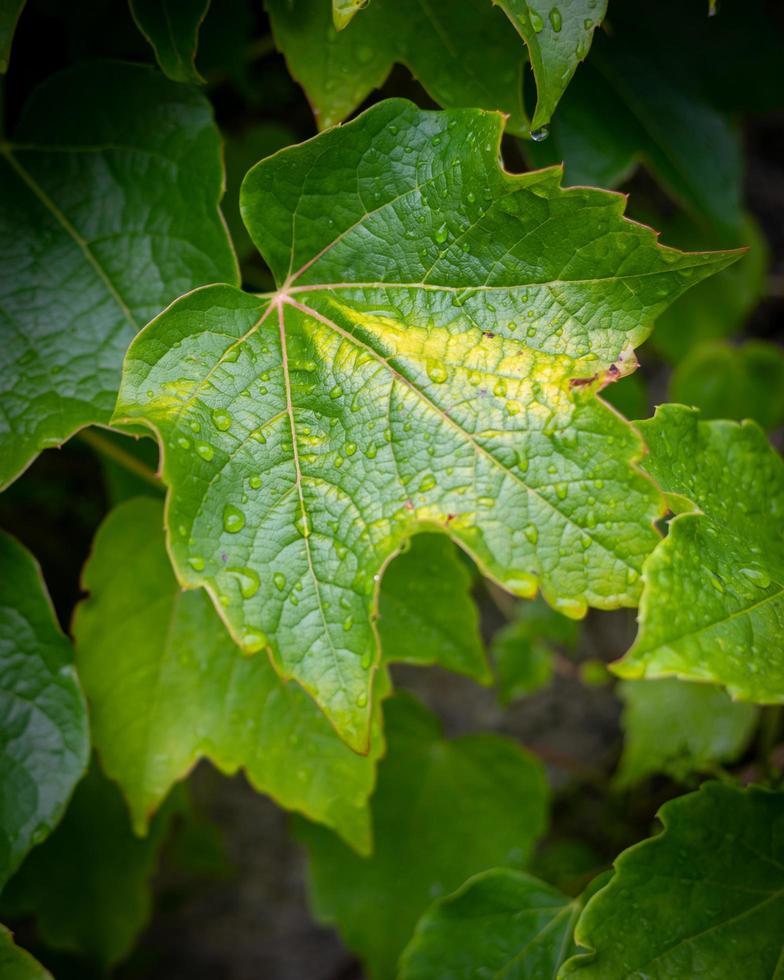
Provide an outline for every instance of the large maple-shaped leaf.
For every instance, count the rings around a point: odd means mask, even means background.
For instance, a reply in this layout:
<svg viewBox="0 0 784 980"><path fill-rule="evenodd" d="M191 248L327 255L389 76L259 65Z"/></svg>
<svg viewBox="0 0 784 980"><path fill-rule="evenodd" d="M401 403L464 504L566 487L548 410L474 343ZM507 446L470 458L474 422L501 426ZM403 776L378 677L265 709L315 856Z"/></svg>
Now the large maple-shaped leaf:
<svg viewBox="0 0 784 980"><path fill-rule="evenodd" d="M222 185L220 142L207 101L193 90L170 82L153 70L126 63L86 63L49 78L29 99L11 143L4 143L0 157L0 266L0 342L4 354L0 382L0 486L14 477L45 447L57 445L88 423L107 423L116 397L122 358L131 338L143 324L183 291L205 283L237 280L236 264L218 208Z"/></svg>
<svg viewBox="0 0 784 980"><path fill-rule="evenodd" d="M489 0L462 0L458 6L451 0L374 0L342 30L336 31L328 0L300 0L294 5L285 0L266 0L276 44L285 56L291 74L303 87L320 130L332 126L349 116L375 88L381 87L396 62L406 65L436 102L446 108L472 106L506 111L510 131L521 135L529 131L522 99L522 80L527 51L510 23Z"/></svg>
<svg viewBox="0 0 784 980"><path fill-rule="evenodd" d="M345 941L362 959L373 980L389 980L396 975L395 965L421 914L434 898L454 890L470 875L495 866L523 867L546 822L548 789L540 763L512 741L496 735L472 735L446 741L434 716L408 695L399 694L383 704L389 748L379 767L378 785L371 801L375 847L371 857L360 857L328 830L300 819L297 823L298 833L308 849L312 899L317 916L336 925Z"/></svg>
<svg viewBox="0 0 784 980"><path fill-rule="evenodd" d="M735 698L766 703L784 703L784 463L754 422L700 421L696 410L669 404L659 409L653 419L639 424L651 451L643 465L665 491L677 516L670 523L669 533L646 562L639 618L639 634L631 650L613 666L616 673L627 678L675 676L724 684Z"/></svg>
<svg viewBox="0 0 784 980"><path fill-rule="evenodd" d="M58 627L37 563L24 547L0 531L0 888L30 848L41 841L59 821L74 787L86 768L89 740L86 705L74 670L72 647Z"/></svg>
<svg viewBox="0 0 784 980"><path fill-rule="evenodd" d="M641 564L658 539L651 523L660 509L656 489L633 466L642 449L637 433L594 394L635 363L630 349L646 337L655 314L688 286L733 260L731 254L685 254L658 246L652 231L622 218L623 198L590 189L561 190L558 168L516 177L498 168L501 116L476 110L425 112L398 100L381 103L353 122L257 164L243 184L243 218L280 286L276 293L254 297L228 285L199 289L182 298L148 326L128 352L115 419L152 427L165 451L170 551L182 585L207 587L235 637L250 653L269 644L276 667L311 690L345 738L355 747L366 748L373 666L379 661L373 620L379 581L385 565L413 532L435 525L446 530L486 572L515 594L532 597L539 586L547 600L571 616L637 602ZM238 568L254 582L243 592Z"/></svg>
<svg viewBox="0 0 784 980"><path fill-rule="evenodd" d="M549 0L497 0L526 43L537 87L537 105L530 125L535 135L549 121L561 97L580 62L587 56L595 30L600 24L606 12L607 0L561 0L556 5Z"/></svg>
<svg viewBox="0 0 784 980"><path fill-rule="evenodd" d="M753 787L745 791L719 783L707 783L697 792L672 801L661 808L662 833L623 852L615 863L616 872L608 885L590 900L577 923L576 941L591 951L567 962L561 976L588 980L616 980L709 977L713 980L729 980L740 975L751 980L769 980L780 976L784 950L784 794Z"/></svg>

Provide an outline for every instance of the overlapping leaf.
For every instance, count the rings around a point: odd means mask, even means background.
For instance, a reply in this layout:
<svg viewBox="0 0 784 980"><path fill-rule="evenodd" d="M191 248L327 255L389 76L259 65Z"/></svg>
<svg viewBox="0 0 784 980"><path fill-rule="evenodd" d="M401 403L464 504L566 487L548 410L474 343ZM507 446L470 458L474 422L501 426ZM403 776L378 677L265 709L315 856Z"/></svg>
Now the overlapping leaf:
<svg viewBox="0 0 784 980"><path fill-rule="evenodd" d="M149 916L151 908L150 880L156 869L159 852L177 809L183 807L183 799L173 795L152 821L148 834L143 839L133 834L124 800L116 787L94 765L74 793L63 821L45 843L34 850L10 881L0 903L5 917L35 916L39 937L50 947L80 953L106 968L126 956Z"/></svg>
<svg viewBox="0 0 784 980"><path fill-rule="evenodd" d="M522 80L527 51L509 21L489 0L462 0L458 6L450 0L374 0L342 30L336 31L328 0L299 0L295 6L284 0L265 0L277 46L285 55L290 73L303 86L320 130L332 126L349 116L374 89L382 85L396 62L407 66L437 103L448 108L475 106L507 112L510 132L526 134L528 127L522 100Z"/></svg>
<svg viewBox="0 0 784 980"><path fill-rule="evenodd" d="M755 423L701 422L696 411L670 404L659 409L653 419L639 424L650 450L644 465L668 496L676 516L670 523L669 533L646 562L637 638L633 647L613 668L626 678L674 676L723 684L735 698L766 703L782 703L784 694L784 464Z"/></svg>
<svg viewBox="0 0 784 980"><path fill-rule="evenodd" d="M755 706L733 702L721 688L702 683L693 683L671 678L652 681L626 681L619 685L619 693L625 705L623 717L624 749L616 779L617 785L630 786L655 773L664 773L675 779L684 780L693 773L710 771L720 764L735 760L748 745L758 718L758 712Z"/></svg>
<svg viewBox="0 0 784 980"><path fill-rule="evenodd" d="M25 4L25 0L6 0L0 7L0 73L5 73L8 69L11 47L17 23Z"/></svg>
<svg viewBox="0 0 784 980"><path fill-rule="evenodd" d="M560 99L580 62L587 56L595 30L604 18L607 6L606 0L561 0L557 3L545 0L498 0L526 43L537 87L538 99L530 127L536 133L541 133L544 125L548 123Z"/></svg>
<svg viewBox="0 0 784 980"><path fill-rule="evenodd" d="M162 507L154 500L139 498L115 509L100 529L83 580L91 596L78 607L74 625L79 670L91 707L94 740L107 773L120 784L128 800L136 829L141 832L175 780L181 779L203 754L226 773L244 767L254 788L271 795L282 805L326 823L363 852L370 848L370 828L365 804L375 781L375 764L384 744L376 724L369 756L356 755L339 739L318 707L299 687L280 681L266 658L244 657L230 638L204 593L180 591L164 548ZM247 592L255 583L250 573L234 570L241 589ZM124 557L118 569L117 555Z"/></svg>
<svg viewBox="0 0 784 980"><path fill-rule="evenodd" d="M558 169L513 177L497 166L502 118L471 109L429 114L397 100L379 104L352 123L282 152L254 167L243 185L243 215L280 288L260 298L227 286L196 290L149 324L128 353L115 419L152 427L165 450L170 550L182 584L207 587L238 642L251 652L268 645L278 669L310 690L351 745L366 748L373 666L379 661L373 622L379 581L386 563L414 531L434 524L446 530L492 576L513 593L531 597L538 588L562 612L579 618L590 604L605 609L637 602L641 563L658 538L651 524L660 507L656 490L633 468L642 448L636 432L594 396L597 390L635 365L631 348L646 336L655 315L688 286L733 260L732 254L683 253L659 247L650 230L622 219L622 198L590 189L561 190ZM259 587L243 592L232 569L246 569Z"/></svg>
<svg viewBox="0 0 784 980"><path fill-rule="evenodd" d="M435 718L409 696L398 695L384 705L389 752L380 765L378 785L371 802L375 842L373 857L359 858L336 837L319 826L298 822L298 833L309 850L313 905L318 916L336 924L347 944L360 955L374 980L394 978L397 960L420 915L434 898L450 892L472 874L498 865L522 868L545 823L547 790L541 765L511 741L492 735L467 736L451 741L444 741Z"/></svg>
<svg viewBox="0 0 784 980"><path fill-rule="evenodd" d="M9 980L52 980L51 975L28 953L14 943L12 933L0 924L0 975Z"/></svg>
<svg viewBox="0 0 784 980"><path fill-rule="evenodd" d="M583 904L581 899L571 899L541 880L519 871L500 868L481 873L470 879L455 893L435 903L420 919L414 936L401 957L399 980L433 980L436 976L454 980L471 980L483 976L513 980L542 980L555 977L563 961L577 950L572 935Z"/></svg>
<svg viewBox="0 0 784 980"><path fill-rule="evenodd" d="M779 974L784 952L784 794L753 787L745 791L719 783L706 783L699 791L666 804L660 812L664 832L624 852L616 861L614 878L587 905L577 924L576 942L592 951L569 960L561 976L584 980L625 980L640 977L656 980L704 976L716 980L727 980L742 975L750 980L769 980Z"/></svg>
<svg viewBox="0 0 784 980"><path fill-rule="evenodd" d="M86 768L89 740L86 705L74 670L72 648L58 626L36 561L17 541L0 531L0 887L32 846L42 841L58 822L74 787Z"/></svg>
<svg viewBox="0 0 784 980"><path fill-rule="evenodd" d="M156 58L163 72L173 81L198 84L204 81L195 66L199 29L209 7L210 0L150 0L129 0L131 12L138 27L155 51Z"/></svg>
<svg viewBox="0 0 784 980"><path fill-rule="evenodd" d="M49 79L30 97L11 143L4 144L0 159L0 265L0 335L5 365L0 385L4 410L0 419L0 486L15 477L43 447L57 445L87 423L107 423L116 397L122 358L132 335L149 319L183 291L208 282L237 280L236 263L217 207L223 182L219 140L208 103L196 92L168 81L155 71L126 63L85 63Z"/></svg>

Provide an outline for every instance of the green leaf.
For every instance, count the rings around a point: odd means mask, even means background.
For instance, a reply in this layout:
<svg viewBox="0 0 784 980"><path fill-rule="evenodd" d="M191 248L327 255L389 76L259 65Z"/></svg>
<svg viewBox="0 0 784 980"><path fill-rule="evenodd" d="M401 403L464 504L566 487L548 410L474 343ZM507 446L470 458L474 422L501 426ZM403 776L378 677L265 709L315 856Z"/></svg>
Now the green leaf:
<svg viewBox="0 0 784 980"><path fill-rule="evenodd" d="M357 12L367 6L369 0L332 0L332 12L335 29L339 31L346 27Z"/></svg>
<svg viewBox="0 0 784 980"><path fill-rule="evenodd" d="M300 820L296 828L309 853L313 905L320 918L337 925L345 941L362 959L374 980L394 977L398 956L409 938L419 916L433 898L451 891L473 873L498 865L522 867L546 822L547 788L541 764L512 742L495 735L466 736L449 742L443 739L436 719L409 696L399 695L384 704L389 751L379 767L378 787L371 801L375 843L374 856L361 859L330 832Z"/></svg>
<svg viewBox="0 0 784 980"><path fill-rule="evenodd" d="M700 343L729 336L741 329L766 292L769 251L767 243L757 222L746 214L736 244L748 246L748 252L733 266L720 272L709 284L701 284L678 299L657 321L650 345L671 361L678 362ZM664 224L663 236L669 243L680 248L701 248L708 242L706 236L691 222L680 217Z"/></svg>
<svg viewBox="0 0 784 980"><path fill-rule="evenodd" d="M549 121L580 62L586 57L590 48L595 28L599 26L606 12L606 0L561 0L556 5L549 0L497 0L527 44L531 64L536 82L538 99L531 125L533 133L539 133Z"/></svg>
<svg viewBox="0 0 784 980"><path fill-rule="evenodd" d="M225 285L195 291L175 303L135 340L127 357L115 420L149 425L164 446L170 552L182 586L208 588L237 641L253 650L268 644L277 670L309 689L353 748L367 748L373 666L379 661L373 619L381 570L413 532L441 526L474 558L482 571L516 594L532 597L539 585L546 599L567 615L637 603L641 563L659 538L651 524L661 506L655 488L632 466L642 451L637 432L594 396L606 380L634 367L630 348L644 339L656 314L683 289L736 258L731 254L684 254L658 247L650 230L622 219L623 199L590 189L561 190L558 169L515 177L497 167L502 118L478 111L422 112L403 100L378 104L355 121L261 162L244 180L242 202L245 221L280 287L273 295L252 296ZM229 569L242 567L258 574L260 589L247 599Z"/></svg>
<svg viewBox="0 0 784 980"><path fill-rule="evenodd" d="M371 92L383 84L395 63L405 64L437 103L446 107L477 107L502 110L509 115L508 131L519 134L529 132L522 100L522 78L527 52L505 15L487 0L462 0L458 7L450 0L375 0L344 29L337 32L327 0L301 0L294 6L286 0L266 0L276 44L285 56L290 73L304 89L320 130L338 124L358 108Z"/></svg>
<svg viewBox="0 0 784 980"><path fill-rule="evenodd" d="M151 907L150 880L156 869L158 854L180 801L172 797L153 819L147 836L139 839L132 832L125 803L118 789L93 766L74 794L63 821L45 843L33 851L3 892L2 906L6 917L35 916L39 938L49 947L84 954L106 968L126 956L149 917Z"/></svg>
<svg viewBox="0 0 784 980"><path fill-rule="evenodd" d="M457 892L433 904L419 921L415 934L402 955L399 980L432 980L437 977L453 980L474 980L479 977L502 977L506 980L539 980L555 976L563 961L576 950L571 936L582 907L581 899L571 900L545 882L519 871L499 868L480 873L467 881Z"/></svg>
<svg viewBox="0 0 784 980"><path fill-rule="evenodd" d="M367 853L372 842L366 802L374 786L376 762L384 746L379 724L375 725L369 756L356 755L339 739L318 707L299 687L281 682L266 657L244 657L230 638L204 592L182 592L173 575L164 544L162 506L156 501L142 497L117 507L99 529L82 581L90 596L76 608L74 631L79 671L90 704L94 740L107 774L120 784L128 800L135 829L140 834L174 782L185 777L200 757L207 757L226 774L244 768L252 785L288 808L299 811L334 828L353 846ZM245 593L256 586L254 572L236 567L231 573ZM384 694L386 678L380 673L376 684Z"/></svg>
<svg viewBox="0 0 784 980"><path fill-rule="evenodd" d="M651 980L704 976L716 980L729 980L740 975L751 980L768 980L778 974L784 952L784 866L780 863L784 841L784 794L753 787L745 791L721 783L707 783L697 792L666 803L660 814L664 832L623 852L615 863L616 872L609 884L589 901L577 924L576 942L592 951L569 961L560 976L592 980L623 980L646 977Z"/></svg>
<svg viewBox="0 0 784 980"><path fill-rule="evenodd" d="M671 378L670 395L672 400L700 408L703 419L728 418L736 419L751 418L768 430L776 428L784 422L784 351L776 345L760 341L752 341L737 348L725 343L707 343L697 347L677 366Z"/></svg>
<svg viewBox="0 0 784 980"><path fill-rule="evenodd" d="M6 980L52 980L51 975L26 951L15 945L11 932L0 924L0 975Z"/></svg>
<svg viewBox="0 0 784 980"><path fill-rule="evenodd" d="M11 537L0 531L0 787L0 888L29 850L46 837L60 819L74 787L85 769L90 748L86 706L74 669L71 645L59 629L39 568L31 554Z"/></svg>
<svg viewBox="0 0 784 980"><path fill-rule="evenodd" d="M553 673L553 660L558 646L572 649L577 641L578 629L575 623L550 609L545 603L538 599L534 602L520 604L517 611L517 618L498 631L493 638L491 653L497 675L499 696L502 703L507 704L516 699L535 692L549 683Z"/></svg>
<svg viewBox="0 0 784 980"><path fill-rule="evenodd" d="M734 761L748 745L757 723L758 711L753 705L732 702L725 691L710 684L686 682L673 678L649 681L624 681L617 688L625 705L622 722L624 733L624 749L615 782L618 786L629 787L656 773L664 773L679 781L684 781L694 773L709 772L720 764Z"/></svg>
<svg viewBox="0 0 784 980"><path fill-rule="evenodd" d="M0 6L0 73L4 74L8 69L11 47L18 20L25 5L25 0L5 0Z"/></svg>
<svg viewBox="0 0 784 980"><path fill-rule="evenodd" d="M199 28L207 13L210 0L135 0L129 0L131 12L136 25L153 48L160 68L168 78L176 82L201 84L204 80L195 67Z"/></svg>
<svg viewBox="0 0 784 980"><path fill-rule="evenodd" d="M580 72L562 100L547 143L526 145L526 154L538 166L565 160L566 183L592 182L612 186L628 175L635 161L642 158L664 187L698 222L734 241L740 227L742 167L739 133L728 117L710 102L699 79L675 68L671 70L670 31L644 31L621 19L611 37L598 35L588 64Z"/></svg>
<svg viewBox="0 0 784 980"><path fill-rule="evenodd" d="M236 264L218 209L222 180L219 140L207 101L193 90L171 83L154 70L123 63L85 63L48 79L29 99L11 144L5 144L0 155L0 185L3 280L0 286L0 330L6 366L1 383L4 411L0 419L0 485L16 477L44 447L57 445L88 423L107 423L116 397L123 354L135 331L183 291L204 283L237 279Z"/></svg>
<svg viewBox="0 0 784 980"><path fill-rule="evenodd" d="M735 698L766 703L784 702L784 653L781 626L784 616L784 464L755 422L699 421L697 412L681 406L669 405L659 408L654 418L639 425L650 451L643 465L667 494L676 516L670 521L669 534L646 561L637 640L625 657L612 666L615 673L627 678L675 676L724 684Z"/></svg>
<svg viewBox="0 0 784 980"><path fill-rule="evenodd" d="M379 601L379 633L384 663L402 662L425 665L435 664L487 684L491 679L479 631L479 613L471 597L471 576L452 543L443 535L424 534L413 537L410 549L400 554L384 573Z"/></svg>

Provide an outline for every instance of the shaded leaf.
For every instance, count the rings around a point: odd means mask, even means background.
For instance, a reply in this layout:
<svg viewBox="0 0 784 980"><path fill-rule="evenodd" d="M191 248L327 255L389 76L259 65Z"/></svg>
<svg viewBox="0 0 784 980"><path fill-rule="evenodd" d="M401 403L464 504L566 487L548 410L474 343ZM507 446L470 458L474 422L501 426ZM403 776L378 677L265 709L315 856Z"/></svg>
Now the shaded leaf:
<svg viewBox="0 0 784 980"><path fill-rule="evenodd" d="M748 252L737 263L719 273L708 285L699 284L681 297L659 317L650 343L653 347L671 361L678 362L700 343L729 336L741 329L766 292L769 251L767 243L757 222L750 216L745 215L736 243L748 247ZM698 248L705 245L707 238L693 224L681 217L665 224L663 234L668 243L681 248Z"/></svg>
<svg viewBox="0 0 784 980"><path fill-rule="evenodd" d="M173 574L164 546L162 506L155 500L139 498L115 508L99 529L82 581L90 596L78 606L73 624L79 669L90 704L94 741L108 775L119 783L127 797L136 831L141 833L175 781L184 778L202 755L227 774L244 768L252 785L289 809L297 810L336 829L351 845L367 852L372 838L366 806L375 781L375 764L384 744L376 724L369 756L356 755L339 739L318 707L299 687L280 681L266 657L246 657L233 643L204 592L181 592ZM250 571L235 568L232 573L246 593L256 583ZM383 693L386 679L379 673L378 685Z"/></svg>
<svg viewBox="0 0 784 980"><path fill-rule="evenodd" d="M18 20L25 5L25 0L5 0L0 6L0 73L5 73L8 69L11 47Z"/></svg>
<svg viewBox="0 0 784 980"><path fill-rule="evenodd" d="M432 905L419 921L415 934L402 955L399 980L433 980L436 976L453 980L472 980L483 975L515 980L536 980L555 976L562 962L576 950L571 936L583 903L568 898L556 889L532 876L511 869L493 869L470 878L458 891Z"/></svg>
<svg viewBox="0 0 784 980"><path fill-rule="evenodd" d="M695 219L733 242L741 224L741 145L736 127L711 101L700 80L674 63L669 46L673 32L640 30L635 12L629 22L620 21L612 36L598 35L589 61L570 86L554 120L549 141L525 147L528 155L538 166L565 160L567 184L587 182L613 185L628 175L635 161L643 159L665 188Z"/></svg>
<svg viewBox="0 0 784 980"><path fill-rule="evenodd" d="M615 782L620 786L631 786L653 774L662 773L683 782L694 773L709 772L722 763L735 761L748 745L758 720L758 711L754 706L732 702L723 689L708 684L687 682L672 678L649 681L624 681L618 687L618 692L625 705L622 721L624 733L624 749Z"/></svg>
<svg viewBox="0 0 784 980"><path fill-rule="evenodd" d="M243 183L242 208L247 227L280 286L276 293L253 297L227 285L198 290L182 298L148 326L129 351L115 419L150 426L164 447L171 554L181 584L208 588L237 641L252 651L268 644L278 671L294 677L314 695L345 739L360 751L367 747L371 678L378 656L373 620L381 570L412 533L434 525L445 528L483 570L515 594L531 597L540 585L545 598L568 616L581 617L589 604L605 609L637 602L641 563L658 538L652 524L660 505L655 488L632 467L642 447L636 432L594 396L604 383L634 367L630 348L644 339L657 312L689 285L734 260L734 254L684 254L658 246L650 230L622 219L622 198L589 189L561 190L558 169L513 177L497 167L502 118L475 110L428 113L396 99L375 106L357 120L261 162ZM251 568L261 587L247 599L228 568Z"/></svg>
<svg viewBox="0 0 784 980"><path fill-rule="evenodd" d="M646 562L637 640L624 658L613 665L614 672L626 678L674 676L723 684L734 697L763 703L784 701L784 649L781 642L784 617L784 463L754 422L700 421L697 411L669 404L658 409L654 419L638 424L650 449L643 466L659 482L677 516L671 520L668 534Z"/></svg>
<svg viewBox="0 0 784 980"><path fill-rule="evenodd" d="M634 976L658 980L701 976L728 980L741 974L749 980L767 980L775 976L782 961L784 928L784 794L753 787L745 791L725 784L707 782L700 790L667 803L659 812L664 831L622 853L615 863L615 873L609 884L588 903L577 924L576 940L591 952L569 960L561 976L601 980L625 980Z"/></svg>
<svg viewBox="0 0 784 980"><path fill-rule="evenodd" d="M51 975L26 951L15 945L11 932L0 924L0 975L6 980L52 980Z"/></svg>
<svg viewBox="0 0 784 980"><path fill-rule="evenodd" d="M131 12L138 27L153 48L160 68L172 81L199 84L205 81L195 68L195 59L199 29L209 7L210 0L133 0L129 0Z"/></svg>
<svg viewBox="0 0 784 980"><path fill-rule="evenodd" d="M19 474L43 447L57 445L86 424L107 423L115 400L123 354L135 331L180 293L202 283L237 279L235 260L217 207L222 185L220 146L208 103L194 91L167 81L155 70L123 63L85 63L48 79L29 99L11 144L5 144L0 159L2 263L5 274L0 285L0 332L7 366L1 382L4 411L0 419L0 485Z"/></svg>
<svg viewBox="0 0 784 980"><path fill-rule="evenodd" d="M442 535L414 535L410 549L400 554L384 573L379 600L379 632L384 663L402 662L425 665L435 664L473 678L481 683L489 683L491 679L479 631L479 613L470 595L471 578L468 570L457 554L454 544Z"/></svg>
<svg viewBox="0 0 784 980"><path fill-rule="evenodd" d="M777 428L784 422L784 351L776 345L760 341L752 341L736 348L725 343L707 343L697 347L677 366L671 378L670 395L672 400L697 407L705 419L725 418L738 419L751 418L767 429Z"/></svg>
<svg viewBox="0 0 784 980"><path fill-rule="evenodd" d="M595 28L600 25L607 8L606 0L560 0L556 5L550 0L498 0L527 45L538 93L537 105L531 122L531 129L537 133L549 121L559 101L579 64L588 55Z"/></svg>
<svg viewBox="0 0 784 980"><path fill-rule="evenodd" d="M360 956L374 980L394 977L397 960L420 914L435 897L450 892L473 873L498 865L523 867L536 838L543 832L546 816L547 789L541 765L513 742L494 735L477 735L444 741L435 718L409 696L398 695L383 705L389 749L379 768L378 787L371 800L375 845L373 857L361 858L347 848L337 837L323 829L299 820L296 831L309 851L313 906L319 918L336 924L347 945Z"/></svg>
<svg viewBox="0 0 784 980"><path fill-rule="evenodd" d="M462 0L458 7L450 0L375 0L345 28L337 32L327 0L301 0L294 7L286 0L266 0L276 44L285 56L291 75L301 84L312 107L319 130L338 124L358 108L372 91L382 85L396 62L406 65L436 102L446 107L477 107L506 111L510 132L521 134L529 131L522 102L522 77L527 51L506 17L487 0Z"/></svg>
<svg viewBox="0 0 784 980"><path fill-rule="evenodd" d="M0 887L21 862L26 853L48 835L60 819L74 787L86 768L89 749L87 709L73 665L73 653L69 642L59 629L39 568L32 555L14 539L0 531Z"/></svg>
<svg viewBox="0 0 784 980"><path fill-rule="evenodd" d="M158 853L179 802L173 798L157 813L145 838L133 836L125 803L116 787L93 766L76 790L62 822L46 842L32 852L3 893L2 904L5 917L34 915L41 941L53 948L79 953L92 959L105 968L126 956L149 917L151 906L149 883L157 864Z"/></svg>

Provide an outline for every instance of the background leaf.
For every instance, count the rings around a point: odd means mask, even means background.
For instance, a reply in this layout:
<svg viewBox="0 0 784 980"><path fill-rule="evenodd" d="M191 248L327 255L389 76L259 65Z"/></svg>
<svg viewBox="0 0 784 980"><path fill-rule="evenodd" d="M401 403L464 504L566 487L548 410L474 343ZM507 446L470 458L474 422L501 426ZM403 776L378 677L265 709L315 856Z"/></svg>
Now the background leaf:
<svg viewBox="0 0 784 980"><path fill-rule="evenodd" d="M415 934L402 955L399 980L432 980L436 977L448 977L452 980L473 980L483 974L508 980L536 980L556 976L560 965L577 949L571 936L583 902L579 899L571 900L556 889L535 877L510 869L492 869L470 878L458 891L432 905L419 921Z"/></svg>
<svg viewBox="0 0 784 980"><path fill-rule="evenodd" d="M643 465L665 491L677 516L670 522L669 533L646 562L637 640L624 658L613 665L614 672L626 678L674 676L723 684L734 697L764 703L784 702L784 653L781 629L784 612L784 538L781 533L784 510L784 464L755 423L701 422L696 412L677 405L660 406L654 418L639 424L650 450Z"/></svg>
<svg viewBox="0 0 784 980"><path fill-rule="evenodd" d="M753 734L759 714L755 706L733 702L723 689L708 684L687 682L672 677L660 680L626 681L618 685L618 692L625 705L622 723L624 731L624 748L615 782L620 786L629 787L656 773L662 773L682 782L695 773L709 772L722 763L734 761L746 748Z"/></svg>
<svg viewBox="0 0 784 980"><path fill-rule="evenodd" d="M416 0L374 0L339 33L335 28L327 0L300 0L294 8L287 0L266 0L276 44L284 54L291 75L303 86L320 130L338 124L358 108L374 89L381 87L395 63L405 64L437 103L446 107L477 107L502 110L509 115L508 130L520 134L528 130L522 99L522 75L527 53L510 22L487 0L462 0L458 7L449 0L431 0L425 5Z"/></svg>
<svg viewBox="0 0 784 980"><path fill-rule="evenodd" d="M296 830L309 852L313 906L319 918L335 923L345 941L362 959L374 980L394 977L398 957L422 911L433 898L451 891L471 874L496 865L522 867L545 824L547 791L543 772L538 762L510 741L494 735L477 735L444 741L435 718L409 696L398 695L383 706L389 750L379 767L378 787L371 801L375 846L372 857L360 858L329 832L300 820Z"/></svg>
<svg viewBox="0 0 784 980"><path fill-rule="evenodd" d="M737 257L726 253L680 253L658 247L650 230L622 219L620 197L589 189L561 190L557 169L515 177L498 168L501 117L470 109L428 114L403 101L386 101L355 121L257 164L243 183L242 210L250 231L281 288L260 298L226 286L193 291L149 325L128 353L115 419L152 428L165 450L170 548L180 583L209 589L237 641L249 650L268 645L277 668L312 692L347 742L366 749L372 669L378 657L373 620L382 567L412 533L435 525L447 531L488 574L514 593L529 597L538 589L558 610L577 619L588 610L636 603L641 563L658 539L652 524L660 506L655 488L632 467L642 450L636 431L594 396L604 383L635 367L630 348L647 336L651 320L675 295ZM250 568L259 579L259 591L245 598L228 568Z"/></svg>
<svg viewBox="0 0 784 980"><path fill-rule="evenodd" d="M0 7L0 73L5 73L8 69L13 38L18 20L25 5L25 0L6 0Z"/></svg>
<svg viewBox="0 0 784 980"><path fill-rule="evenodd" d="M616 871L609 884L588 903L577 924L576 940L592 952L570 959L561 975L586 980L623 980L631 976L646 976L652 980L703 975L728 980L742 971L747 980L767 980L775 975L782 956L784 928L784 870L780 862L784 837L784 794L753 787L745 791L719 783L707 783L697 792L669 802L660 811L664 832L627 850L615 862Z"/></svg>
<svg viewBox="0 0 784 980"><path fill-rule="evenodd" d="M166 80L153 70L124 63L88 62L47 79L28 100L12 141L0 156L0 185L3 280L0 286L0 328L7 366L1 382L4 410L0 423L0 486L17 476L43 447L58 445L85 424L107 423L115 400L123 354L133 334L181 292L205 282L237 280L236 262L217 207L223 185L220 146L208 103L194 91Z"/></svg>
<svg viewBox="0 0 784 980"><path fill-rule="evenodd" d="M14 944L13 937L9 930L0 924L0 973L7 980L52 980L51 975L27 952Z"/></svg>
<svg viewBox="0 0 784 980"><path fill-rule="evenodd" d="M135 22L154 50L159 65L166 76L176 82L200 84L204 80L195 67L195 60L199 29L209 7L210 0L139 0L129 0L130 8Z"/></svg>
<svg viewBox="0 0 784 980"><path fill-rule="evenodd" d="M4 891L1 905L6 918L34 914L40 939L52 948L82 953L105 969L125 957L149 917L151 906L149 881L156 868L159 850L179 802L174 798L156 815L145 838L138 838L132 833L127 809L118 789L93 766L77 788L62 822L45 843L33 851Z"/></svg>
<svg viewBox="0 0 784 980"><path fill-rule="evenodd" d="M0 531L0 887L19 864L28 850L45 838L59 820L74 787L86 768L89 749L87 709L73 665L73 653L69 642L59 629L39 568L31 554L11 537Z"/></svg>

